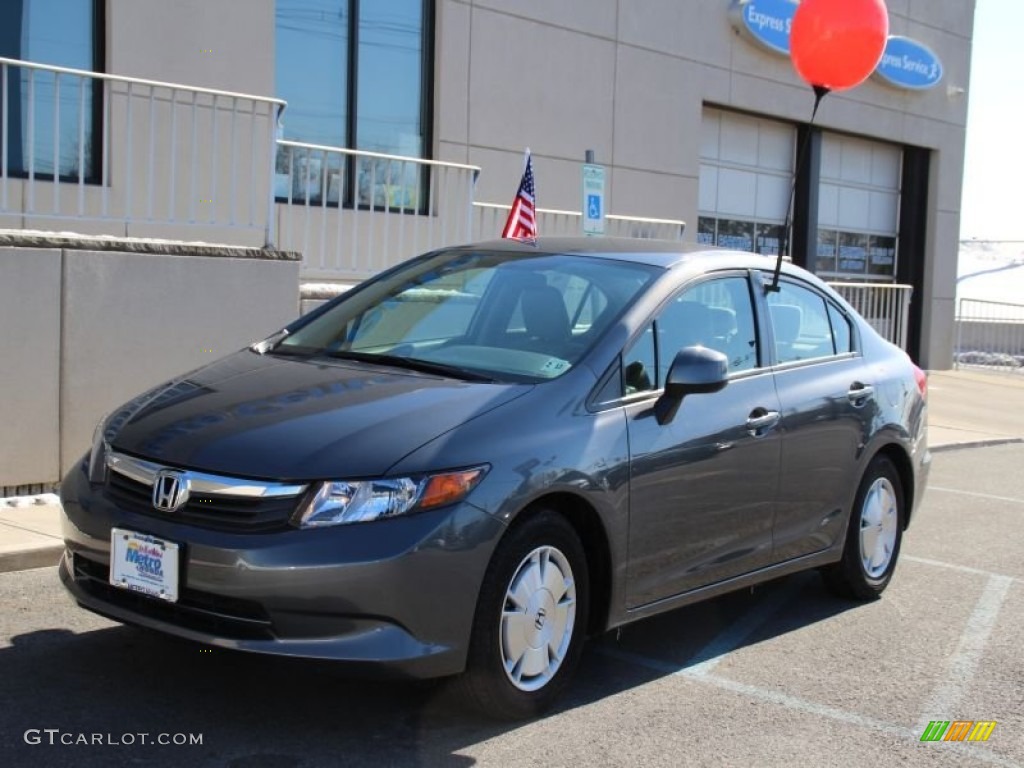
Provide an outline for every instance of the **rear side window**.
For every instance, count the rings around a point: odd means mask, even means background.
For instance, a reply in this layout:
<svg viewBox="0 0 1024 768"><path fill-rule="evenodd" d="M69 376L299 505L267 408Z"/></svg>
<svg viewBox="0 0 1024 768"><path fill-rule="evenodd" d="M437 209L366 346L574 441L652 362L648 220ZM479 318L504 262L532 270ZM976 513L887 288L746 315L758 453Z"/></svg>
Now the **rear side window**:
<svg viewBox="0 0 1024 768"><path fill-rule="evenodd" d="M775 342L776 359L778 364L829 357L851 351L852 337L849 321L821 295L805 287L788 282L781 282L779 291L768 294L767 301Z"/></svg>
<svg viewBox="0 0 1024 768"><path fill-rule="evenodd" d="M828 301L827 306L829 317L831 324L836 354L842 354L849 353L854 351L853 346L851 324L849 318L844 314L832 303Z"/></svg>

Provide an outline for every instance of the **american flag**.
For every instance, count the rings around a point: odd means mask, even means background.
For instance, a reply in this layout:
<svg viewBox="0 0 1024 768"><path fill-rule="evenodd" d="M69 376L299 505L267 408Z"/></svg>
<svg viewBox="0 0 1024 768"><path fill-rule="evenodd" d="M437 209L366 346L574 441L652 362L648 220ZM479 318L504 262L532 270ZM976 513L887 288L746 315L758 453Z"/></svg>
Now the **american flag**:
<svg viewBox="0 0 1024 768"><path fill-rule="evenodd" d="M534 178L532 168L532 157L527 149L525 169L512 207L502 233L502 238L510 238L522 240L535 240L537 236L537 230L535 212L535 195Z"/></svg>

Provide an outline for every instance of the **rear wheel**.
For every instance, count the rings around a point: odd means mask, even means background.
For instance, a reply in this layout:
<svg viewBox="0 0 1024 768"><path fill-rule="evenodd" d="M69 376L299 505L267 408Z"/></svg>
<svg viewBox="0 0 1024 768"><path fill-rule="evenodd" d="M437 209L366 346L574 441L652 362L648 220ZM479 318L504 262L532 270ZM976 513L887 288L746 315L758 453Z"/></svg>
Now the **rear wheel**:
<svg viewBox="0 0 1024 768"><path fill-rule="evenodd" d="M823 570L824 581L832 591L843 597L865 600L877 598L886 588L892 577L899 554L905 518L904 497L902 485L898 472L890 459L884 456L876 456L868 467L857 493L848 526L842 559L837 563Z"/></svg>
<svg viewBox="0 0 1024 768"><path fill-rule="evenodd" d="M510 531L499 545L486 574L477 607L465 673L455 683L470 707L500 719L518 719L535 716L551 705L568 683L578 662L587 624L589 589L587 563L579 538L570 524L559 514L547 510L536 513Z"/></svg>

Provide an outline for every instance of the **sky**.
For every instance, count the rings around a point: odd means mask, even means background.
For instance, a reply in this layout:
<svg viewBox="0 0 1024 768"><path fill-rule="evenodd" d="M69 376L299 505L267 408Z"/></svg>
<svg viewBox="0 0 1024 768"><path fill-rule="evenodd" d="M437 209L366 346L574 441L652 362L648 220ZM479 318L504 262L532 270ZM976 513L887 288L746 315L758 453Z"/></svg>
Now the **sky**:
<svg viewBox="0 0 1024 768"><path fill-rule="evenodd" d="M1011 240L1024 241L1024 40L1021 35L1024 25L1024 0L977 0L969 93L966 155L961 216L961 239Z"/></svg>

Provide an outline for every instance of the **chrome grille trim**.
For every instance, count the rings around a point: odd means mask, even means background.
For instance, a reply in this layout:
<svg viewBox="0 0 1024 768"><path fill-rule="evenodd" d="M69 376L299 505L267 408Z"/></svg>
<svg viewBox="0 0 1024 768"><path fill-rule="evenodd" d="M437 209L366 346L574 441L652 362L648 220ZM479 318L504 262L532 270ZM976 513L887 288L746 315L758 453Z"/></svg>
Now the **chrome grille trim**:
<svg viewBox="0 0 1024 768"><path fill-rule="evenodd" d="M131 457L111 451L106 455L108 469L152 488L158 471L166 469L175 469L183 473L188 479L190 490L195 493L213 496L253 498L284 498L297 496L307 491L308 484L299 485L251 480L185 470Z"/></svg>

